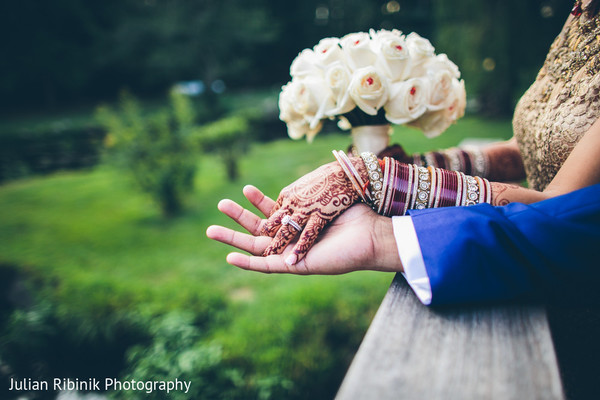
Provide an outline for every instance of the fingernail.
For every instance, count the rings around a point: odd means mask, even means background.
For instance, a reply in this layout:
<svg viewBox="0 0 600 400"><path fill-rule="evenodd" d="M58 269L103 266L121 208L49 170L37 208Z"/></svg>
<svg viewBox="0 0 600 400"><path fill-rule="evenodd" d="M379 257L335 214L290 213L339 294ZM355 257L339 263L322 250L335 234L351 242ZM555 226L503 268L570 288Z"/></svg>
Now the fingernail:
<svg viewBox="0 0 600 400"><path fill-rule="evenodd" d="M285 259L285 263L289 266L291 266L295 264L297 260L297 255L295 254L291 254Z"/></svg>

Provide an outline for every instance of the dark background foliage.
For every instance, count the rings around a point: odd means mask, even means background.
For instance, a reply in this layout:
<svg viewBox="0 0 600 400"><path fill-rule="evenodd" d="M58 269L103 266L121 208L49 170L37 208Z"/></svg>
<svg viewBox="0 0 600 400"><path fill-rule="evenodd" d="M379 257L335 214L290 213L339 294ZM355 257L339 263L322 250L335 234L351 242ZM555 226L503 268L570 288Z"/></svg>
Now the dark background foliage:
<svg viewBox="0 0 600 400"><path fill-rule="evenodd" d="M373 28L400 29L406 32L415 31L431 39L439 52L445 52L459 65L468 84L469 94L479 100L478 106L483 112L509 115L516 100L535 75L553 38L559 33L573 0L413 0L393 1L371 0L319 0L284 2L276 0L107 0L100 2L73 0L38 1L37 0L5 1L0 6L0 33L3 37L0 64L0 106L4 110L57 107L114 98L119 90L126 87L136 94L147 96L163 95L166 89L176 81L200 79L209 84L218 78L225 81L228 88L279 86L288 80L289 65L298 52L317 43L320 38Z"/></svg>

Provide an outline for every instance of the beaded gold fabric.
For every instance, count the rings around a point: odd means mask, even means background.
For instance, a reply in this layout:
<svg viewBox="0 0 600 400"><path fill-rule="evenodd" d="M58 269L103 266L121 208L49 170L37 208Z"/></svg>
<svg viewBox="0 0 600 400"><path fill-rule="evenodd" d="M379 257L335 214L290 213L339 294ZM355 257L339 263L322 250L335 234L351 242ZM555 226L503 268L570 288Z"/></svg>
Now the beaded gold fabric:
<svg viewBox="0 0 600 400"><path fill-rule="evenodd" d="M530 189L543 190L550 183L579 140L600 115L600 26L599 15L594 16L585 10L580 16L570 16L561 32L552 45L543 66L534 83L522 97L516 107L513 120L513 128L523 159Z"/></svg>

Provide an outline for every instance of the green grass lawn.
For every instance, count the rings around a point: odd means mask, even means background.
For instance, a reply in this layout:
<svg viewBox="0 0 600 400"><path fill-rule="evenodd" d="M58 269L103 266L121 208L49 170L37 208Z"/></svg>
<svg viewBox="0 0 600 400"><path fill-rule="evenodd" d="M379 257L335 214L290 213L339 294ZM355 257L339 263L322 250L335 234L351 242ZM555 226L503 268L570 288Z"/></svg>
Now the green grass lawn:
<svg viewBox="0 0 600 400"><path fill-rule="evenodd" d="M38 297L58 305L63 313L93 321L118 312L161 314L176 310L185 310L208 316L203 340L221 346L224 359L244 371L244 380L278 376L293 381L297 390L313 389L316 397L330 398L392 279L392 274L362 272L333 277L304 277L260 274L239 270L226 264L225 257L230 249L205 237L205 229L212 224L235 225L215 209L219 199L229 198L248 206L241 193L244 184L254 184L274 198L282 187L321 164L332 161L331 149L345 149L351 141L347 134L318 135L312 144L286 139L252 146L248 154L242 156L240 181L227 182L221 161L213 156L202 156L196 180L196 191L188 200L187 213L171 220L163 220L154 205L134 188L122 173L106 166L85 171L57 173L49 176L26 178L0 186L0 265L17 267L27 278ZM397 127L391 141L402 143L409 152L452 146L465 137L508 138L511 134L510 122L465 118L437 139L425 140L418 131ZM319 385L329 387L319 392Z"/></svg>

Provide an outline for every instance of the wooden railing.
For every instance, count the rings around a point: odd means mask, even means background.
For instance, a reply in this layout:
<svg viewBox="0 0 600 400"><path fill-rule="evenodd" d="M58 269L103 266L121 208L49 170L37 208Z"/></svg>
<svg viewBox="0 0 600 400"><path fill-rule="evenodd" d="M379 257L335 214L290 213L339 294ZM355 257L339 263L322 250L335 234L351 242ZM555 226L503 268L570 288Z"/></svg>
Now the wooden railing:
<svg viewBox="0 0 600 400"><path fill-rule="evenodd" d="M405 400L466 399L544 399L565 399L545 309L538 305L502 305L435 309L424 306L418 301L402 277L397 275L379 309L348 371L336 398L340 400L355 399L400 399Z"/></svg>

